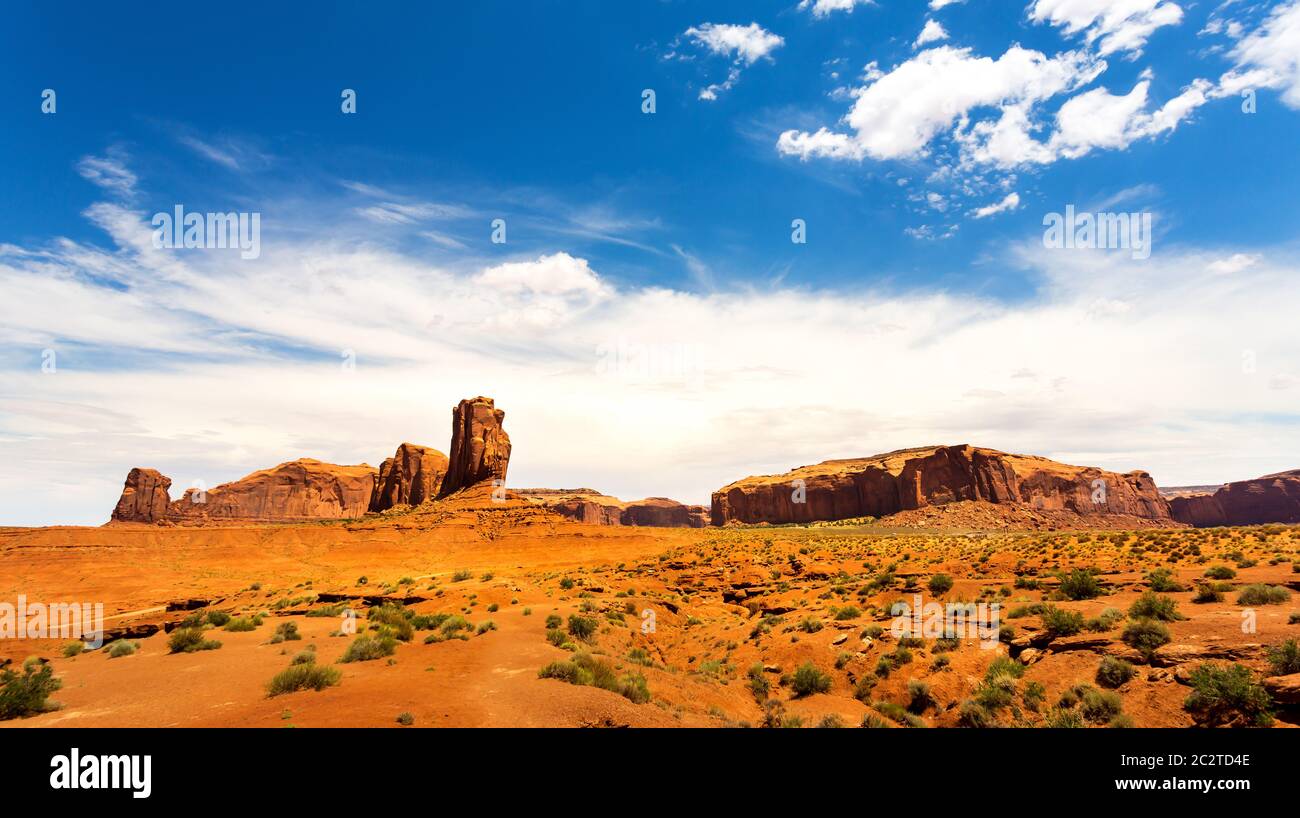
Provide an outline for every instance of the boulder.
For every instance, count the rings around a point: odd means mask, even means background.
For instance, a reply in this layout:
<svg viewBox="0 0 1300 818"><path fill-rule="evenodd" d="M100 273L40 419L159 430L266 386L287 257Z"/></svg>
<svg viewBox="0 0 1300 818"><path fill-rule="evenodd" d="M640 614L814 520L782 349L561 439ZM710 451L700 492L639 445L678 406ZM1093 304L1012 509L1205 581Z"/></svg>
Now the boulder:
<svg viewBox="0 0 1300 818"><path fill-rule="evenodd" d="M511 449L509 437L503 428L504 411L495 408L493 399L480 396L473 399L462 400L453 410L453 423L449 462L438 496L443 497L480 483L500 480L504 485Z"/></svg>
<svg viewBox="0 0 1300 818"><path fill-rule="evenodd" d="M1276 703L1287 706L1295 706L1300 705L1300 673L1281 676L1268 677L1263 680L1263 686Z"/></svg>

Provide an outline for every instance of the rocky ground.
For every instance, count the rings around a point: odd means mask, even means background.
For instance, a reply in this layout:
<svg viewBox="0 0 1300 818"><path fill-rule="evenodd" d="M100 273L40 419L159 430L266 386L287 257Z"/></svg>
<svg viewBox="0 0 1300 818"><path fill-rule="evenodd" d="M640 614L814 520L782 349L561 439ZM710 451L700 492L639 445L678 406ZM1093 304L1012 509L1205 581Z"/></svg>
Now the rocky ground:
<svg viewBox="0 0 1300 818"><path fill-rule="evenodd" d="M879 523L691 529L580 525L523 502L491 503L484 496L341 523L208 528L132 526L0 530L0 601L103 601L111 638L134 646L64 655L66 640L0 640L0 656L15 671L32 654L47 660L62 685L50 698L57 709L2 722L3 726L739 726L1154 726L1265 724L1283 728L1300 722L1300 660L1284 646L1299 637L1300 527L1053 532L983 530L894 519L887 531ZM995 640L897 633L891 607L921 602L1000 604L1001 627ZM270 695L269 684L297 661L324 687ZM183 630L208 649L170 652ZM358 612L357 635L341 633L347 606Z"/></svg>

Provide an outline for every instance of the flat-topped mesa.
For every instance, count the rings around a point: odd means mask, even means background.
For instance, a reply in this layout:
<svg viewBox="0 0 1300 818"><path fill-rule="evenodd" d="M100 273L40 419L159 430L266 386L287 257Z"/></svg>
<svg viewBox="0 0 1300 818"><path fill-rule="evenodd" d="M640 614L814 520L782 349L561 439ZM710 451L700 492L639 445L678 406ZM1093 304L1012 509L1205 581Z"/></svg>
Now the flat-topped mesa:
<svg viewBox="0 0 1300 818"><path fill-rule="evenodd" d="M592 489L522 489L511 492L524 499L541 505L553 512L577 522L598 525L660 527L687 527L698 528L708 525L708 510L702 506L685 504L666 498L648 498L638 501L624 502L615 497L603 494Z"/></svg>
<svg viewBox="0 0 1300 818"><path fill-rule="evenodd" d="M379 469L376 488L370 504L370 511L384 511L400 505L417 506L426 501L437 497L449 464L448 457L436 449L404 442L397 449L393 457L385 459Z"/></svg>
<svg viewBox="0 0 1300 818"><path fill-rule="evenodd" d="M1119 474L1095 468L1071 466L1039 457L1012 454L966 445L907 449L866 458L827 461L779 475L744 478L713 493L711 515L713 524L806 522L864 517L882 517L907 510L964 501L1019 505L1039 510L1065 510L1084 516L1119 515L1159 520L1171 520L1170 508L1148 473L1140 471Z"/></svg>
<svg viewBox="0 0 1300 818"><path fill-rule="evenodd" d="M157 470L137 467L131 469L127 476L121 496L111 516L111 521L120 522L154 523L166 518L170 501L169 490L172 481Z"/></svg>
<svg viewBox="0 0 1300 818"><path fill-rule="evenodd" d="M252 473L238 480L204 491L191 488L170 505L168 518L178 523L194 523L236 521L281 522L357 518L368 512L375 487L377 471L369 465L336 465L308 458L303 458Z"/></svg>
<svg viewBox="0 0 1300 818"><path fill-rule="evenodd" d="M511 449L510 439L503 427L504 411L495 408L493 399L480 396L473 399L462 400L452 411L453 424L449 463L438 496L445 497L459 490L484 482L500 481L504 486Z"/></svg>
<svg viewBox="0 0 1300 818"><path fill-rule="evenodd" d="M1300 470L1291 470L1254 479L1225 484L1211 494L1192 494L1173 497L1170 502L1174 519L1198 527L1234 526L1300 522Z"/></svg>
<svg viewBox="0 0 1300 818"><path fill-rule="evenodd" d="M369 508L376 484L377 470L366 464L351 466L330 464L304 457L250 474L238 480L209 489L188 488L180 499L169 501L170 480L151 469L132 469L112 518L113 522L173 523L190 525L243 522L294 522L362 517Z"/></svg>

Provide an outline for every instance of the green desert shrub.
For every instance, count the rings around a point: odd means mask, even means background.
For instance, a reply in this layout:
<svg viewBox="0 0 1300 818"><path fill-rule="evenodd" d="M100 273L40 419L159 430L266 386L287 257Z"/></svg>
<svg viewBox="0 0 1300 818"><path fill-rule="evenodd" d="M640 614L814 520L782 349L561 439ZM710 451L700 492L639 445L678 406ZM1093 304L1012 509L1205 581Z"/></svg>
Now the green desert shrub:
<svg viewBox="0 0 1300 818"><path fill-rule="evenodd" d="M1271 586L1264 584L1251 584L1241 588L1237 598L1237 604L1250 606L1274 604L1282 604L1289 600L1290 594L1288 590L1280 586Z"/></svg>
<svg viewBox="0 0 1300 818"><path fill-rule="evenodd" d="M1121 639L1124 643L1137 650L1145 656L1149 657L1160 647L1169 642L1171 638L1167 627L1160 622L1152 619L1139 619L1128 622L1121 635Z"/></svg>
<svg viewBox="0 0 1300 818"><path fill-rule="evenodd" d="M1124 620L1125 616L1124 612L1117 608L1111 607L1106 607L1098 616L1088 619L1085 623L1084 628L1090 632L1105 632L1111 630Z"/></svg>
<svg viewBox="0 0 1300 818"><path fill-rule="evenodd" d="M1102 659L1096 673L1096 681L1104 687L1115 688L1120 686L1132 679L1135 674L1135 669L1131 663L1114 657L1107 656Z"/></svg>
<svg viewBox="0 0 1300 818"><path fill-rule="evenodd" d="M207 623L217 627L223 627L230 621L231 615L225 611L215 610L208 610L205 617Z"/></svg>
<svg viewBox="0 0 1300 818"><path fill-rule="evenodd" d="M229 632L247 632L254 631L260 624L259 617L252 617L242 616L229 619L223 627L223 629Z"/></svg>
<svg viewBox="0 0 1300 818"><path fill-rule="evenodd" d="M65 644L62 650L62 654L64 658L72 658L84 652L85 648L85 643L79 639Z"/></svg>
<svg viewBox="0 0 1300 818"><path fill-rule="evenodd" d="M350 643L339 661L346 663L361 661L368 661L390 656L395 653L398 641L394 636L383 634L363 634L358 636Z"/></svg>
<svg viewBox="0 0 1300 818"><path fill-rule="evenodd" d="M183 627L175 629L170 635L168 641L169 653L189 653L221 648L221 641L205 639L202 628Z"/></svg>
<svg viewBox="0 0 1300 818"><path fill-rule="evenodd" d="M1272 721L1272 704L1268 693L1255 682L1249 669L1239 664L1234 664L1225 668L1204 662L1191 672L1189 681L1192 691L1184 702L1184 708L1195 716L1201 723L1212 726L1227 725L1268 726Z"/></svg>
<svg viewBox="0 0 1300 818"><path fill-rule="evenodd" d="M311 663L296 663L276 674L268 685L268 693L271 697L308 689L319 691L338 684L341 678L341 672L335 667Z"/></svg>
<svg viewBox="0 0 1300 818"><path fill-rule="evenodd" d="M1082 630L1084 623L1083 617L1080 613L1059 608L1048 604L1042 609L1041 618L1044 630L1055 637L1075 635Z"/></svg>
<svg viewBox="0 0 1300 818"><path fill-rule="evenodd" d="M115 641L108 646L108 655L110 659L133 655L139 649L139 643L132 640L119 639Z"/></svg>
<svg viewBox="0 0 1300 818"><path fill-rule="evenodd" d="M0 670L0 721L35 715L54 708L48 701L48 696L61 688L61 681L53 677L53 669L50 664L30 658L23 666L21 675L7 667Z"/></svg>
<svg viewBox="0 0 1300 818"><path fill-rule="evenodd" d="M1204 572L1204 576L1211 579L1220 580L1228 580L1236 577L1236 571L1228 566L1221 565L1211 567Z"/></svg>
<svg viewBox="0 0 1300 818"><path fill-rule="evenodd" d="M1152 591L1163 593L1167 593L1178 592L1184 590L1183 586L1177 582L1174 578L1173 572L1167 568L1157 568L1149 573L1146 578Z"/></svg>
<svg viewBox="0 0 1300 818"><path fill-rule="evenodd" d="M1130 606L1129 613L1130 618L1137 619L1149 618L1164 621L1178 621L1186 618L1177 612L1177 603L1171 597L1158 595L1153 591L1146 591Z"/></svg>
<svg viewBox="0 0 1300 818"><path fill-rule="evenodd" d="M1224 598L1223 593L1210 583L1198 583L1196 587L1196 591L1191 602L1198 604L1202 604L1222 602Z"/></svg>
<svg viewBox="0 0 1300 818"><path fill-rule="evenodd" d="M1294 637L1268 650L1267 657L1270 665L1271 675L1287 675L1300 673L1300 647Z"/></svg>
<svg viewBox="0 0 1300 818"><path fill-rule="evenodd" d="M790 680L791 689L796 697L800 697L818 693L825 693L830 690L832 681L829 675L819 669L811 662L806 662L796 669Z"/></svg>
<svg viewBox="0 0 1300 818"><path fill-rule="evenodd" d="M1094 598L1102 594L1102 587L1096 576L1091 570L1076 568L1066 574L1060 575L1060 583L1058 589L1062 595L1071 600L1084 600Z"/></svg>
<svg viewBox="0 0 1300 818"><path fill-rule="evenodd" d="M620 694L634 703L641 704L648 702L652 698L644 676L640 674L626 674L620 678L612 666L602 660L584 653L574 656L572 660L550 663L539 671L539 678L556 679L570 684L596 687Z"/></svg>
<svg viewBox="0 0 1300 818"><path fill-rule="evenodd" d="M937 595L941 595L952 589L954 583L953 578L947 574L939 573L931 577L928 583L928 588L931 593Z"/></svg>
<svg viewBox="0 0 1300 818"><path fill-rule="evenodd" d="M570 615L568 618L568 633L573 636L584 641L591 642L599 625L599 621L591 617L584 617L576 615Z"/></svg>

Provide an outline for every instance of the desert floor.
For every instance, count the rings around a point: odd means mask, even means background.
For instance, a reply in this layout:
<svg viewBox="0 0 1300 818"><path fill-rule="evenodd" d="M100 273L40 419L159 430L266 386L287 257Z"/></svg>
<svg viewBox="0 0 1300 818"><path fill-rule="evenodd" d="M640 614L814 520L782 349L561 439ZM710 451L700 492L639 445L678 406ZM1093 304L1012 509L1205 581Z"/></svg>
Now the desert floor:
<svg viewBox="0 0 1300 818"><path fill-rule="evenodd" d="M1240 605L1240 588L1259 583L1300 591L1300 528L1053 532L967 531L846 524L715 529L665 529L583 526L527 509L458 508L340 523L216 528L119 527L0 529L0 602L104 602L109 639L127 637L139 650L113 659L106 648L65 657L65 640L0 640L0 659L47 658L62 683L50 712L4 722L2 726L402 726L557 726L860 726L954 726L958 724L1183 727L1207 720L1184 708L1197 666L1242 664L1258 683L1274 672L1268 650L1300 636L1297 600ZM999 602L1002 631L990 650L976 639L897 638L890 607L917 594L924 602ZM1144 654L1122 639L1133 606L1163 567L1178 620L1164 622L1170 642ZM340 673L334 686L269 696L270 681L302 653ZM359 634L404 636L389 656L339 663L355 636L341 633L344 606L356 609ZM196 624L217 649L169 653L169 631ZM1098 596L1062 593L1060 573L1094 568ZM1043 620L1064 611L1081 613L1085 624L1075 635L1051 635ZM1099 682L1098 668L1107 656L1133 665L1130 680ZM223 614L259 618L251 631L204 623ZM1217 583L1221 601L1193 602L1198 585ZM1276 707L1274 728L1296 724L1295 710ZM273 635L292 622L301 638L281 641ZM1227 565L1233 577L1209 581L1206 570ZM392 616L405 617L415 628L392 627Z"/></svg>

